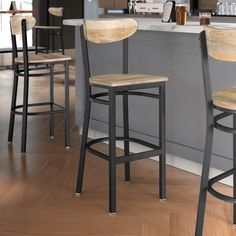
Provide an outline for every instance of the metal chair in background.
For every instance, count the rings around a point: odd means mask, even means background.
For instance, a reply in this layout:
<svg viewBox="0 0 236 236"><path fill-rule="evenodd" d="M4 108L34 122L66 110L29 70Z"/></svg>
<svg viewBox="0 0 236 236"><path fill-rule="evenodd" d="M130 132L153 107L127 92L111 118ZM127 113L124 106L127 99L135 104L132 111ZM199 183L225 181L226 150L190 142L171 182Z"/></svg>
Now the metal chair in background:
<svg viewBox="0 0 236 236"><path fill-rule="evenodd" d="M71 58L64 55L53 53L49 53L29 54L27 42L27 31L33 28L36 22L34 17L30 16L25 16L13 15L10 20L12 36L13 57L14 65L13 63L14 77L12 95L10 118L8 140L10 144L13 139L13 135L15 119L15 115L21 115L22 117L21 153L26 153L27 125L28 116L45 115L49 115L50 121L49 136L54 138L54 115L58 113L64 114L65 118L65 146L69 147L70 143L69 138L69 62ZM50 76L50 87L49 102L30 103L28 102L29 98L29 77L39 77L42 76ZM58 75L60 74L64 74L65 98L64 106L59 105L54 102L54 75ZM23 104L19 105L16 104L17 100L18 81L18 77L23 77ZM18 56L16 35L22 35L23 56ZM48 109L44 111L29 111L29 108L36 107L39 106L48 107ZM62 64L64 70L55 71L53 66L57 64Z"/></svg>
<svg viewBox="0 0 236 236"><path fill-rule="evenodd" d="M64 8L62 7L50 7L49 9L48 7L49 19L49 24L51 24L52 25L42 26L35 26L35 42L36 54L41 51L41 52L43 51L39 49L39 40L41 39L40 35L43 34L46 36L46 44L47 42L46 48L46 52L50 52L61 51L63 55L64 53L64 48L63 29L63 18ZM55 38L59 38L60 42L60 47L59 49L55 49ZM51 51L50 48L50 41L51 43Z"/></svg>

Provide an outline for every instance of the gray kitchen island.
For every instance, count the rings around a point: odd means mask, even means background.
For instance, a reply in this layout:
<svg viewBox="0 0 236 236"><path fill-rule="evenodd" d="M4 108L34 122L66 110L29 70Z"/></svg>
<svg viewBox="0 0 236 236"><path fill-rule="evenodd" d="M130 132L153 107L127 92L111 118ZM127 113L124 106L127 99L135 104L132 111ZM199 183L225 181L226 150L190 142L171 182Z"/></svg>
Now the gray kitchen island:
<svg viewBox="0 0 236 236"><path fill-rule="evenodd" d="M201 55L199 38L199 34L203 29L198 22L188 22L186 26L178 26L174 23L162 23L160 19L151 19L137 18L139 25L139 29L137 33L129 39L129 73L144 73L168 76L167 89L167 152L172 155L180 157L192 161L200 163L202 162L205 137L205 105L201 61ZM131 136L142 138L145 140L157 143L158 139L158 105L156 101L148 98L142 98L133 96L129 98L130 132ZM121 43L116 43L112 45L89 45L89 53L91 70L93 75L110 73L121 73L122 69L121 58L122 56ZM69 19L64 21L64 25L75 27L76 71L76 125L81 126L83 122L84 86L83 81L83 71L80 38L80 27L82 23L82 19ZM213 151L212 166L220 170L224 170L232 167L232 135L220 132L216 129L214 138ZM236 71L234 63L228 63L220 62L210 59L210 71L213 91L236 85ZM97 105L92 108L90 125L90 129L98 131L102 133L108 133L107 127L108 114L107 107L102 105ZM117 98L117 131L118 135L122 133L122 107L121 99ZM236 27L235 23L213 23L212 25L218 27Z"/></svg>

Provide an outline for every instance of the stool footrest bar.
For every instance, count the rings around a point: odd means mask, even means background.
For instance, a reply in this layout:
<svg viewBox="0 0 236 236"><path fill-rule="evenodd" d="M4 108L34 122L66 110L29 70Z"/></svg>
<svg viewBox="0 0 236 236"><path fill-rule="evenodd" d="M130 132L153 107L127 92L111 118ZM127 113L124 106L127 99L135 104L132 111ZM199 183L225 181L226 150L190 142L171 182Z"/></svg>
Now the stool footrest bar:
<svg viewBox="0 0 236 236"><path fill-rule="evenodd" d="M89 152L107 161L109 161L109 156L101 152L94 149L89 146L87 148Z"/></svg>
<svg viewBox="0 0 236 236"><path fill-rule="evenodd" d="M220 114L219 114L214 117L214 125L216 129L229 133L231 133L236 134L236 129L234 128L233 128L220 124L219 121L231 115L233 115L232 113L224 112Z"/></svg>
<svg viewBox="0 0 236 236"><path fill-rule="evenodd" d="M208 191L215 197L221 200L232 203L236 203L236 198L231 197L223 194L217 191L213 188L213 185L223 179L228 177L233 174L236 174L236 168L233 168L215 177L208 180Z"/></svg>
<svg viewBox="0 0 236 236"><path fill-rule="evenodd" d="M132 161L139 160L146 158L155 156L159 156L161 154L161 150L160 149L158 150L153 150L137 153L131 154L128 156L122 156L117 158L116 160L116 164L120 164Z"/></svg>
<svg viewBox="0 0 236 236"><path fill-rule="evenodd" d="M131 155L121 156L117 157L116 162L116 164L119 164L136 160L138 160L150 157L161 155L162 151L159 146L151 144L145 141L139 139L133 138L116 137L116 141L125 141L134 142L147 147L153 149L153 150L144 151L144 152L129 154ZM89 152L99 157L108 161L109 161L109 156L99 151L98 151L91 147L92 145L106 141L110 140L109 139L108 137L103 137L105 138L100 138L92 140L88 142L87 143L87 148Z"/></svg>
<svg viewBox="0 0 236 236"><path fill-rule="evenodd" d="M141 145L146 146L153 149L159 149L159 146L155 145L139 139L135 138L130 138L132 137L127 138L123 137L115 137L116 141L128 141L137 143ZM102 138L94 139L88 142L87 143L87 147L88 147L97 143L102 143L100 142L108 141L109 139L109 137L104 137Z"/></svg>
<svg viewBox="0 0 236 236"><path fill-rule="evenodd" d="M57 104L48 102L44 102L40 103L36 103L28 104L28 107L32 107L47 106L52 106L52 108L51 110L43 111L28 112L27 114L28 116L45 115L53 114L58 113L64 113L65 111L64 107L61 106ZM17 115L23 115L23 112L21 111L17 111L18 109L22 109L23 107L23 105L20 105L16 106L13 112Z"/></svg>
<svg viewBox="0 0 236 236"><path fill-rule="evenodd" d="M116 95L130 95L141 96L153 98L159 99L159 94L147 93L148 92L134 91L118 91L117 90ZM99 93L96 93L91 95L91 98L96 99L102 97L108 97L108 92L103 92Z"/></svg>
<svg viewBox="0 0 236 236"><path fill-rule="evenodd" d="M38 72L38 71L43 70L47 70L50 68L46 66L44 67L40 67L37 69L38 68L33 69L35 68L31 68L29 71L29 77L35 77L50 76L50 72ZM62 71L57 71L53 72L54 77L56 75L60 75L65 73L64 69L63 71L61 70ZM19 70L17 73L17 75L22 77L24 76L24 72L23 70ZM37 72L38 73L32 72L32 73L30 72L35 70L37 70ZM49 64L45 64L43 65L47 65Z"/></svg>

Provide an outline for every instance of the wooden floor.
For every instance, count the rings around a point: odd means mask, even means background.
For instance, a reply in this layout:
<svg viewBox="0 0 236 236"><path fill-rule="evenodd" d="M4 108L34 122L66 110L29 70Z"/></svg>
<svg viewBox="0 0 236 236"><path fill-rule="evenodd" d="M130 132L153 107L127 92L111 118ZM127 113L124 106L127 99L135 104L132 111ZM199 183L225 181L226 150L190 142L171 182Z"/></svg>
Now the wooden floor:
<svg viewBox="0 0 236 236"><path fill-rule="evenodd" d="M27 146L27 156L20 156L20 131L21 119L17 118L13 145L8 145L7 140L8 123L12 80L12 71L0 71L0 236L84 236L88 235L101 236L190 236L194 235L197 201L199 186L199 177L171 167L167 167L167 185L168 197L165 203L158 201L158 163L151 160L145 160L132 163L132 179L131 184L125 184L123 180L123 167L119 165L117 176L117 200L118 212L117 216L111 216L107 213L108 201L108 167L107 162L88 154L85 171L84 191L79 199L74 195L79 149L79 139L78 130L71 130L71 150L65 150L63 144L63 117L59 115L56 121L56 133L54 141L48 138L48 117L34 117L29 119L28 139ZM217 200L209 195L205 225L204 236L231 236L236 235L236 231L231 224L232 212L231 205ZM31 101L44 100L48 95L48 78L36 78L31 81ZM58 101L63 102L63 79L59 77L56 81L56 96ZM72 78L70 87L71 97L71 126L74 122L74 83ZM231 189L221 185L217 185L222 191L230 193Z"/></svg>

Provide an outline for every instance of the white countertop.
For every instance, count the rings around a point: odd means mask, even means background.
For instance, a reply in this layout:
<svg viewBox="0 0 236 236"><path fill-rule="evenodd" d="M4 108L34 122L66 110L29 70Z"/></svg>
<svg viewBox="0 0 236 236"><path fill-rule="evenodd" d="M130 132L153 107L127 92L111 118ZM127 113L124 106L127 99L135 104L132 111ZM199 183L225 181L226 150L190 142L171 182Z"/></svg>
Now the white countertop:
<svg viewBox="0 0 236 236"><path fill-rule="evenodd" d="M161 19L157 18L135 18L137 21L139 25L138 30L158 31L177 32L182 33L186 33L199 34L203 29L203 27L199 25L199 22L187 21L187 25L185 26L180 25L176 25L176 23L165 23L161 22ZM72 26L78 26L82 25L82 19L67 19L63 21L64 26L65 25ZM221 28L235 28L236 30L236 23L216 23L212 22L211 26Z"/></svg>

